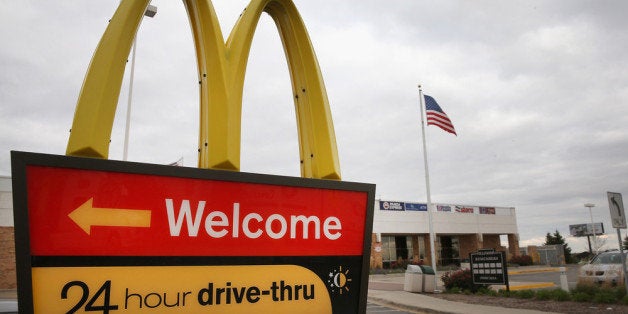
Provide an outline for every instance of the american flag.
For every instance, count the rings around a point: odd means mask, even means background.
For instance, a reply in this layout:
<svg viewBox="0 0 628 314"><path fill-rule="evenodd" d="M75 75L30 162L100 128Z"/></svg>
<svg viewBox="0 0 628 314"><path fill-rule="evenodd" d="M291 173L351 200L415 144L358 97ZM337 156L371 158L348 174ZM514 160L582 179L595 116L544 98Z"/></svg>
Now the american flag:
<svg viewBox="0 0 628 314"><path fill-rule="evenodd" d="M427 125L434 125L440 128L445 131L453 134L457 136L453 125L451 121L445 112L441 108L437 103L433 97L424 94L426 109Z"/></svg>

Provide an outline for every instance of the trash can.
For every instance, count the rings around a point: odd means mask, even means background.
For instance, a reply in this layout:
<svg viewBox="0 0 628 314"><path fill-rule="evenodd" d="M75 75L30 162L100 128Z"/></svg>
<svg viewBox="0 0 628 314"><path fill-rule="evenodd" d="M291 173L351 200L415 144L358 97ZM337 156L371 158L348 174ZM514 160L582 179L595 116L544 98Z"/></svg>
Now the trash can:
<svg viewBox="0 0 628 314"><path fill-rule="evenodd" d="M422 292L426 292L433 293L436 288L435 285L435 277L436 275L434 269L430 266L425 266L421 265L420 268L421 268L422 278L422 286L421 288Z"/></svg>
<svg viewBox="0 0 628 314"><path fill-rule="evenodd" d="M423 276L421 267L417 265L408 265L407 269L405 273L404 284L404 291L413 292L422 292L423 286Z"/></svg>

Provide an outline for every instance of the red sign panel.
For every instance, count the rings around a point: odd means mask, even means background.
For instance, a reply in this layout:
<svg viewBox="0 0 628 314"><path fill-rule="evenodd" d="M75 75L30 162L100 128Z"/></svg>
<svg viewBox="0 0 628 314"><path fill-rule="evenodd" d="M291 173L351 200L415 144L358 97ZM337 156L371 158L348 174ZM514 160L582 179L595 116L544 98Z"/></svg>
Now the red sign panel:
<svg viewBox="0 0 628 314"><path fill-rule="evenodd" d="M27 188L31 242L31 254L36 255L83 255L236 256L360 255L363 249L364 223L366 212L367 194L360 192L251 183L179 178L173 177L36 166L27 166Z"/></svg>

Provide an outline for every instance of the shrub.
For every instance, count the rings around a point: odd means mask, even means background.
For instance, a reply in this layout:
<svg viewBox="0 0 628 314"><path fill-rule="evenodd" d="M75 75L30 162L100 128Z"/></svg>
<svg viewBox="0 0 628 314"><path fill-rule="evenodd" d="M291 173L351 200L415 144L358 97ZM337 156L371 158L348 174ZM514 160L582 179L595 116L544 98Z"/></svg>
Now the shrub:
<svg viewBox="0 0 628 314"><path fill-rule="evenodd" d="M504 297L514 297L524 299L587 302L603 303L608 304L624 304L628 305L628 296L624 287L612 287L608 285L601 285L579 282L574 290L570 293L559 288L550 290L520 290L510 291L502 290L494 291L482 285L477 285L473 284L470 269L448 272L441 277L445 285L446 292L451 293L456 293L486 295Z"/></svg>
<svg viewBox="0 0 628 314"><path fill-rule="evenodd" d="M456 287L463 291L467 290L474 293L482 286L474 284L471 272L469 269L464 269L462 270L452 271L445 273L441 277L447 291L455 287Z"/></svg>
<svg viewBox="0 0 628 314"><path fill-rule="evenodd" d="M600 289L600 287L592 283L582 282L578 282L573 292L582 293L587 294L591 296L595 295Z"/></svg>
<svg viewBox="0 0 628 314"><path fill-rule="evenodd" d="M485 286L481 286L477 291L476 294L481 295L490 295L492 291L493 293L494 291L489 288Z"/></svg>
<svg viewBox="0 0 628 314"><path fill-rule="evenodd" d="M572 294L572 298L574 301L581 302L588 302L592 301L593 296L589 294L582 292L575 292Z"/></svg>
<svg viewBox="0 0 628 314"><path fill-rule="evenodd" d="M536 292L535 298L539 300L550 300L552 297L551 291L549 290L540 290Z"/></svg>
<svg viewBox="0 0 628 314"><path fill-rule="evenodd" d="M518 291L513 291L516 293L512 294L512 295L518 298L525 299L530 299L534 297L535 296L535 292L532 290L522 290Z"/></svg>
<svg viewBox="0 0 628 314"><path fill-rule="evenodd" d="M568 301L572 299L572 297L570 293L561 289L555 289L550 291L551 297L552 300L559 301Z"/></svg>
<svg viewBox="0 0 628 314"><path fill-rule="evenodd" d="M559 288L558 289L554 289L548 290L547 289L541 290L536 291L535 298L539 300L547 300L562 301L566 301L571 300L571 295L570 293Z"/></svg>
<svg viewBox="0 0 628 314"><path fill-rule="evenodd" d="M397 261L391 263L390 268L393 269L399 269L403 270L407 269L408 261L403 259L401 257L397 259Z"/></svg>
<svg viewBox="0 0 628 314"><path fill-rule="evenodd" d="M510 263L515 264L517 264L521 266L528 266L533 264L533 261L531 257L527 255L515 255L510 259Z"/></svg>
<svg viewBox="0 0 628 314"><path fill-rule="evenodd" d="M624 287L613 287L602 285L602 286L590 283L585 283L579 282L573 292L573 300L581 302L590 302L592 301L598 303L612 303L623 302L623 300L626 296L626 292Z"/></svg>
<svg viewBox="0 0 628 314"><path fill-rule="evenodd" d="M626 295L626 290L625 286L619 286L615 288L614 291L616 298L619 300L623 299Z"/></svg>
<svg viewBox="0 0 628 314"><path fill-rule="evenodd" d="M604 289L605 290L601 290L593 296L593 301L596 303L614 303L618 300L617 299L615 295L612 291Z"/></svg>

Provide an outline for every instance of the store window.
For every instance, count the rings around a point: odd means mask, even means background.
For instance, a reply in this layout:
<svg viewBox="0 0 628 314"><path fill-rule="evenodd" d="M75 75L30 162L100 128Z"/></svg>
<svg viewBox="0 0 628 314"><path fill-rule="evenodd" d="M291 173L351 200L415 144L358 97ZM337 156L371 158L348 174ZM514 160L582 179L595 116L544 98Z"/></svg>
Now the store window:
<svg viewBox="0 0 628 314"><path fill-rule="evenodd" d="M399 259L403 260L405 262L411 261L414 255L414 251L412 241L412 236L387 236L383 235L381 238L382 248L382 256L385 268L389 268L394 266Z"/></svg>
<svg viewBox="0 0 628 314"><path fill-rule="evenodd" d="M425 249L426 251L424 236L419 236L417 237L418 243L418 248L419 256L418 254L419 260L420 262L422 259L424 264L426 262L425 258L426 254Z"/></svg>
<svg viewBox="0 0 628 314"><path fill-rule="evenodd" d="M390 236L381 236L382 250L382 258L384 262L388 262L396 260L395 245L394 237Z"/></svg>
<svg viewBox="0 0 628 314"><path fill-rule="evenodd" d="M444 266L451 265L455 265L460 266L459 245L459 237L455 236L439 236L439 242L440 252L439 257L438 264Z"/></svg>

